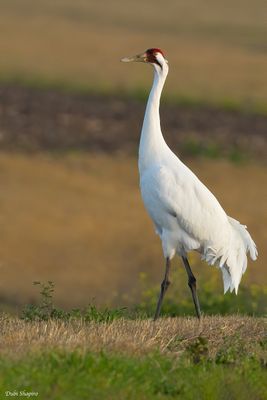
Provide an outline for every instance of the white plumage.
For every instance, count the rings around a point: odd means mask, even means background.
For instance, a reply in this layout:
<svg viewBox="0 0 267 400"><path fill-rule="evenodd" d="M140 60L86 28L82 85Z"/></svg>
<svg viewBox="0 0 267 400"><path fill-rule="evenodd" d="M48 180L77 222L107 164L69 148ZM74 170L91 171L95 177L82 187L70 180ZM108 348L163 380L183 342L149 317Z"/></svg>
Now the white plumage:
<svg viewBox="0 0 267 400"><path fill-rule="evenodd" d="M161 239L165 258L170 260L177 254L185 258L188 252L194 250L200 253L202 257L209 264L218 266L221 270L224 284L224 293L228 290L237 292L241 278L247 268L247 251L254 261L257 256L256 246L245 226L227 215L215 197L187 166L172 152L164 140L161 130L159 111L160 98L164 83L168 73L168 63L160 49L150 49L141 55L124 59L122 61L140 61L150 63L154 68L154 80L147 105L141 135L139 151L139 166L141 193L146 209L153 221L157 232Z"/></svg>

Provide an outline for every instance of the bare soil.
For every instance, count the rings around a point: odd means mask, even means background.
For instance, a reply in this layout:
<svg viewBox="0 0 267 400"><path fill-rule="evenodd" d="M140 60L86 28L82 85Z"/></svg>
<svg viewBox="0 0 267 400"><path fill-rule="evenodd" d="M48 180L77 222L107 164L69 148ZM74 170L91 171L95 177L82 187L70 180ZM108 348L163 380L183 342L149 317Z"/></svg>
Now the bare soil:
<svg viewBox="0 0 267 400"><path fill-rule="evenodd" d="M36 89L7 86L1 86L0 91L0 149L5 150L19 150L29 152L79 150L111 153L116 152L131 153L136 152L138 144L140 132L145 106L144 102L131 99L106 96L68 94L50 90L41 91ZM233 150L262 159L266 156L267 144L267 117L262 115L253 115L245 113L205 107L191 107L172 104L162 104L161 113L163 132L170 147L183 156L199 153L203 149L211 151L211 155L229 155Z"/></svg>

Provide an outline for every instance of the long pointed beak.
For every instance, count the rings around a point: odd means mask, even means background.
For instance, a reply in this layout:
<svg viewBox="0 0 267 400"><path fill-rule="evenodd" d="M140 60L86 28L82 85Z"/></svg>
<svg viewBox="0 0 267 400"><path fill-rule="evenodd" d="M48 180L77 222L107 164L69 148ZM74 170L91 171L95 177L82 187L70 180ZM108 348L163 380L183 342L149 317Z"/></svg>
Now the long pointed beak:
<svg viewBox="0 0 267 400"><path fill-rule="evenodd" d="M146 53L141 53L143 54L134 55L136 56L125 57L120 60L123 62L147 62L147 57Z"/></svg>

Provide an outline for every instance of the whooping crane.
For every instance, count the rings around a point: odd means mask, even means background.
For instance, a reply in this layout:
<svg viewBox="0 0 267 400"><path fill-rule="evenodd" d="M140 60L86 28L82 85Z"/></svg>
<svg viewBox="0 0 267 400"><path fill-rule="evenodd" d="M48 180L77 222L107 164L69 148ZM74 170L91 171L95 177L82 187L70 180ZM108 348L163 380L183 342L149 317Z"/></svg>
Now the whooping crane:
<svg viewBox="0 0 267 400"><path fill-rule="evenodd" d="M164 139L161 131L159 109L161 93L168 73L168 62L159 48L152 48L137 56L122 58L122 62L141 62L151 64L154 68L154 80L147 104L140 139L138 164L139 168L141 193L146 210L154 222L156 232L161 238L164 256L166 261L165 275L162 283L154 319L155 321L159 316L163 299L170 283L169 278L171 260L175 254L180 255L188 275L188 284L191 290L197 316L200 319L201 313L196 288L196 280L188 263L187 253L194 250L200 253L203 259L211 265L215 265L221 269L225 294L229 289L237 294L239 284L247 266L247 251L253 261L257 258L257 251L256 246L245 226L227 215L215 197L187 166L171 151Z"/></svg>

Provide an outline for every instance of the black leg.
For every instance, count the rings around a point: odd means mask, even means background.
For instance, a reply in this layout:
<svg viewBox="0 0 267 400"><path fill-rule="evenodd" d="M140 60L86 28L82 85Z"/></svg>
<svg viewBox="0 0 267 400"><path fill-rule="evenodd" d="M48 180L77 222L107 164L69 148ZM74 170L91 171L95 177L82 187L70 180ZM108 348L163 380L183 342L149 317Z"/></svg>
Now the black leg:
<svg viewBox="0 0 267 400"><path fill-rule="evenodd" d="M191 290L194 303L197 316L200 320L201 314L200 307L198 298L197 294L196 285L196 279L191 270L187 257L182 257L183 262L187 273L188 275L188 284Z"/></svg>
<svg viewBox="0 0 267 400"><path fill-rule="evenodd" d="M157 305L156 311L154 317L154 322L159 316L162 304L163 299L166 292L170 284L170 281L168 280L170 269L170 267L171 263L169 258L167 258L166 261L166 267L164 279L161 284L161 289Z"/></svg>

